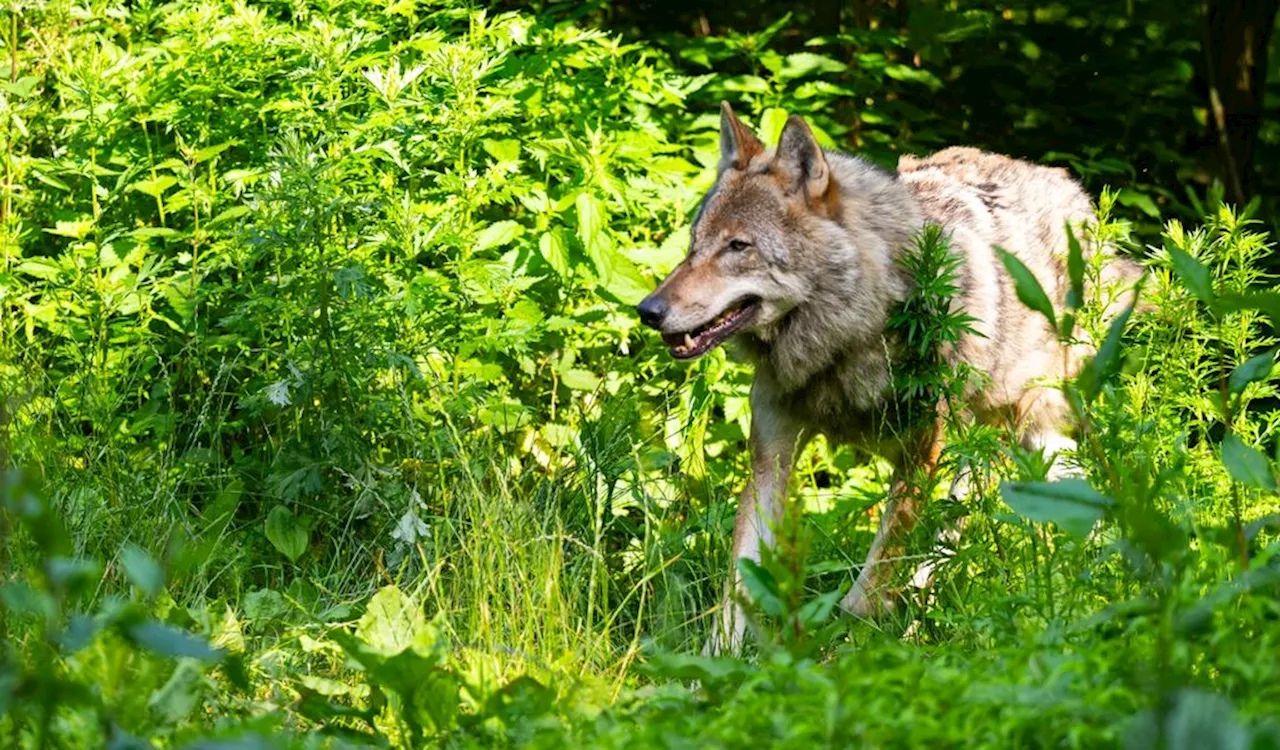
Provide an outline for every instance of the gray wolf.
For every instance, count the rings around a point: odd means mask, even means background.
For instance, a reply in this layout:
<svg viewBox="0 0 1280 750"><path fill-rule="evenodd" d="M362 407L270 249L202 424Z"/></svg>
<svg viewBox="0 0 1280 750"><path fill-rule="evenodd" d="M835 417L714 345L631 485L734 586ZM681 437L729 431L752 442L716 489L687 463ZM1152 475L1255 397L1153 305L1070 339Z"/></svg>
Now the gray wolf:
<svg viewBox="0 0 1280 750"><path fill-rule="evenodd" d="M942 226L961 261L956 303L975 320L952 356L989 376L989 382L967 394L965 408L975 419L1014 426L1022 444L1054 454L1071 449L1069 405L1052 380L1075 375L1086 352L1061 345L1042 316L1023 307L993 247L1000 246L1023 260L1059 306L1066 295L1067 226L1096 220L1089 198L1065 170L1040 166L971 148L949 148L926 158L902 157L895 175L854 156L821 149L803 119L791 116L775 149L767 149L725 102L722 108L718 177L695 214L687 256L637 308L643 322L658 330L673 357L694 359L732 338L755 369L750 396L752 468L737 511L731 555L759 560L761 545L772 545L795 455L819 432L832 442L857 444L892 461L898 478L919 470L932 472L939 455L940 431L934 426L895 435L885 428L896 344L885 325L892 305L908 293L912 281L896 261L928 222ZM841 607L856 616L869 616L889 605L883 590L904 535L915 519L920 500L895 480L866 561ZM745 617L728 594L709 650L738 649L745 634ZM1104 266L1116 279L1137 279L1139 267L1117 257ZM729 586L742 586L735 571Z"/></svg>

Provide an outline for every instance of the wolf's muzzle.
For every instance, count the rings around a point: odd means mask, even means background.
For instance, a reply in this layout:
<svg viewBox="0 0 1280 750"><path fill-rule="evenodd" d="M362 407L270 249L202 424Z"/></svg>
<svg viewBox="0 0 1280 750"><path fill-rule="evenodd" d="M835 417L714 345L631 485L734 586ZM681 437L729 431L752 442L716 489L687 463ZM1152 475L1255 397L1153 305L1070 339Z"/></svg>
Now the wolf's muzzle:
<svg viewBox="0 0 1280 750"><path fill-rule="evenodd" d="M642 323L654 329L660 329L663 321L667 314L668 308L666 300L652 293L640 302L636 308Z"/></svg>

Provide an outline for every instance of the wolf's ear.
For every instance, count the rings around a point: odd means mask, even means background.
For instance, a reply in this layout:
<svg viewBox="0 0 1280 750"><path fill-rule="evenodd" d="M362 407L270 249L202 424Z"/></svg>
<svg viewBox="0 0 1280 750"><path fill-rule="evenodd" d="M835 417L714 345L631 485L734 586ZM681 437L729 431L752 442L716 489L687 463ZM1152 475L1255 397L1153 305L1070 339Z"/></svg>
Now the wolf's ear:
<svg viewBox="0 0 1280 750"><path fill-rule="evenodd" d="M720 145L721 156L719 164L719 173L730 169L744 169L753 157L764 151L764 145L749 128L738 119L727 101L722 101L721 110Z"/></svg>
<svg viewBox="0 0 1280 750"><path fill-rule="evenodd" d="M830 182L829 168L822 150L805 121L798 116L792 115L787 121L781 134L775 157L775 168L788 184L789 189L802 189L808 198L816 200L826 195Z"/></svg>

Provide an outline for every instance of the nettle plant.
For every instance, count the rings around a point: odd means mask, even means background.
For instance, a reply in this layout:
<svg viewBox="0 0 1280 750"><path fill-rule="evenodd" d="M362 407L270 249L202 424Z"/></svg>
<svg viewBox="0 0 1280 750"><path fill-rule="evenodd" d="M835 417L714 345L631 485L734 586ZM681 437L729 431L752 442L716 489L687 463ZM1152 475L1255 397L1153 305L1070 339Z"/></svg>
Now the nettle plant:
<svg viewBox="0 0 1280 750"><path fill-rule="evenodd" d="M673 132L696 81L672 74L647 52L597 31L544 23L519 13L492 15L451 5L420 15L355 4L323 13L299 5L297 24L283 22L278 7L179 4L158 15L147 8L118 9L135 22L118 27L97 16L57 38L46 68L21 80L28 147L15 156L24 189L6 224L4 345L27 373L15 389L30 396L15 413L15 458L69 475L97 471L145 475L121 455L144 445L164 446L150 469L199 499L197 507L261 498L327 526L352 506L360 518L384 506L397 519L435 463L459 464L453 432L519 445L521 460L551 470L569 463L583 418L598 416L603 399L637 383L682 394L643 417L648 425L690 421L724 400L690 395L698 374L729 378L722 360L691 376L645 346L628 309L681 252L700 166Z"/></svg>
<svg viewBox="0 0 1280 750"><path fill-rule="evenodd" d="M1070 284L1066 308L1056 311L1036 280L1012 254L1001 255L1023 302L1041 313L1065 343L1092 342L1097 352L1077 377L1061 384L1079 420L1077 461L1088 477L1046 481L1039 477L1000 483L1001 497L1025 521L1054 524L1060 532L1028 526L1028 533L1042 541L1034 572L1050 595L1058 579L1085 581L1106 607L1075 597L1043 601L1046 621L1069 621L1066 638L1093 636L1120 638L1134 658L1123 675L1152 699L1151 709L1137 716L1127 731L1134 746L1183 741L1202 732L1216 743L1229 743L1249 736L1234 717L1231 701L1196 687L1205 681L1198 662L1231 672L1242 657L1246 633L1277 612L1271 593L1280 585L1280 568L1273 562L1276 546L1268 536L1276 517L1246 518L1244 508L1267 507L1258 497L1276 493L1275 465L1256 445L1274 438L1276 415L1250 410L1250 403L1273 397L1274 327L1280 320L1280 296L1268 289L1256 263L1269 250L1264 236L1251 232L1248 217L1223 208L1195 233L1172 222L1133 300L1108 322L1103 312L1117 309L1118 291L1103 284L1099 259L1086 260L1073 233L1066 265ZM1102 201L1102 223L1085 228L1092 243L1124 243L1125 227L1106 221L1111 194ZM1132 357L1144 366L1125 374L1130 335L1139 342ZM1213 496L1187 496L1204 488L1220 490Z"/></svg>

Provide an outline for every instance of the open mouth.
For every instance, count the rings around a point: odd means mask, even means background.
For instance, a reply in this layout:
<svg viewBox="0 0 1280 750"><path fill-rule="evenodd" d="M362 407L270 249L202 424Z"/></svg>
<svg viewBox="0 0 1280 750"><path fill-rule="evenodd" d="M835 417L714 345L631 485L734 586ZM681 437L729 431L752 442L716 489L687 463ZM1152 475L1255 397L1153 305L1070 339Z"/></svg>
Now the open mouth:
<svg viewBox="0 0 1280 750"><path fill-rule="evenodd" d="M729 307L709 323L691 331L676 333L662 333L662 339L676 359L690 359L703 355L725 341L739 329L751 322L760 308L760 300L757 298L747 298Z"/></svg>

